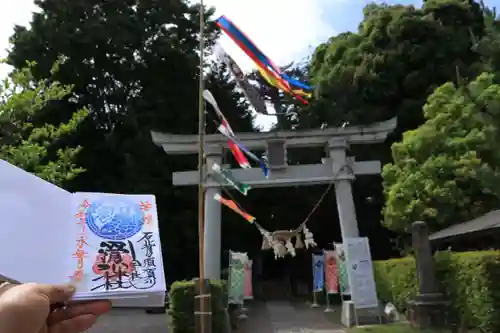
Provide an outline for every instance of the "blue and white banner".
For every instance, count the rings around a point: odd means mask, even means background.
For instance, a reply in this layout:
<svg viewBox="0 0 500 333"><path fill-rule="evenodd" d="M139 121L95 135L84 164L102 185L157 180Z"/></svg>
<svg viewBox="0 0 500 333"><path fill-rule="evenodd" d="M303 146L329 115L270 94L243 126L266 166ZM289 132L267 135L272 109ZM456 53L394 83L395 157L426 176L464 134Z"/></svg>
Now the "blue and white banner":
<svg viewBox="0 0 500 333"><path fill-rule="evenodd" d="M313 290L314 292L321 291L323 290L324 284L324 256L320 254L319 255L313 254L312 261L313 267Z"/></svg>

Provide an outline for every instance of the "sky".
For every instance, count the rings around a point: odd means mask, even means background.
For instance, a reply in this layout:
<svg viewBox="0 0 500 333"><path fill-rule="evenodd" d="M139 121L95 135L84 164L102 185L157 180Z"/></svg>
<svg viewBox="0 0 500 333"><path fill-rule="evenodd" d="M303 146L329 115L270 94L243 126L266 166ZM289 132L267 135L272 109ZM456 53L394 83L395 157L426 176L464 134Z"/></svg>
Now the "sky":
<svg viewBox="0 0 500 333"><path fill-rule="evenodd" d="M235 0L204 0L205 4L216 8L216 15L225 15L233 21L242 31L246 33L261 50L279 66L286 65L293 61L299 61L312 53L317 45L338 33L356 30L359 23L363 18L362 10L365 5L371 2L385 2L391 4L411 4L421 6L422 0L375 1L365 0L253 0L249 1ZM25 0L7 1L0 1L0 57L5 57L8 46L8 38L12 34L14 25L29 25L32 13L36 8L32 0ZM225 49L245 71L251 71L254 67L246 55L233 44L229 38L223 36L220 43ZM273 124L274 118L262 116L257 118L257 124L267 129ZM500 0L484 0L487 6L500 8ZM4 66L0 68L0 78L7 74L8 68Z"/></svg>

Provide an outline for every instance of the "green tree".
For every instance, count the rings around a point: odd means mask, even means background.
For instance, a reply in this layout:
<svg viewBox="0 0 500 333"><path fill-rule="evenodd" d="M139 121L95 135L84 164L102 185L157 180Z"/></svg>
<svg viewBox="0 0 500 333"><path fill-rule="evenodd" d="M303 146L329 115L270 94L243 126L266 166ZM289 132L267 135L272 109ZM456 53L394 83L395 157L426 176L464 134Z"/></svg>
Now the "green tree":
<svg viewBox="0 0 500 333"><path fill-rule="evenodd" d="M13 47L9 55L9 62L18 69L28 59L37 60L37 66L33 69L35 77L42 79L50 76L50 63L60 54L66 58L55 78L63 83L74 85L76 104L67 99L44 108L39 122L56 123L66 119L83 106L87 106L90 112L77 131L68 141L86 147L79 155L77 163L87 170L66 185L72 191L124 193L151 193L156 194L167 281L195 276L197 255L197 201L196 188L172 188L172 172L196 168L196 156L167 156L163 150L152 143L150 130L181 134L196 134L198 126L198 7L185 1L131 0L117 1L95 0L36 0L39 9L28 28L17 27L12 38ZM242 96L233 91L234 85L227 82L227 76L218 68L213 68L207 84L235 131L252 131L252 118L248 113L246 104L240 102ZM207 27L207 52L217 34L211 16L214 9L206 9ZM207 132L214 133L213 113L208 109Z"/></svg>
<svg viewBox="0 0 500 333"><path fill-rule="evenodd" d="M476 217L498 207L500 176L500 153L497 148L500 137L500 85L494 82L494 74L482 74L476 80L462 87L457 87L452 83L447 83L437 89L428 99L424 109L426 122L416 129L405 133L402 141L391 146L394 162L385 166L383 172L386 203L384 210L384 224L394 231L409 232L412 221L425 220L433 231Z"/></svg>
<svg viewBox="0 0 500 333"><path fill-rule="evenodd" d="M353 146L351 153L359 160L381 160L383 164L391 161L391 146L407 130L415 129L425 121L422 110L428 96L438 87L447 82L469 81L485 70L484 65L486 57L474 48L477 41L482 40L486 32L482 7L474 0L428 0L420 7L374 3L364 7L364 18L356 31L339 34L318 47L313 55L309 70L315 89L315 100L306 108L300 111L299 127L342 126L345 122L351 125L366 124L398 116L398 127L385 143L379 145ZM361 232L379 235L385 233L391 238L397 235L384 231L380 225L384 203L381 177L359 177L354 184L354 194L361 228L368 228Z"/></svg>
<svg viewBox="0 0 500 333"><path fill-rule="evenodd" d="M485 25L485 35L481 38L477 38L476 36L472 35L474 41L473 50L481 55L483 67L485 72L494 72L500 70L500 22L498 18L496 8L488 8L481 0L481 6L483 13Z"/></svg>
<svg viewBox="0 0 500 333"><path fill-rule="evenodd" d="M76 166L74 162L76 156L80 151L82 147L62 147L58 144L62 138L73 133L82 120L89 114L85 108L74 113L69 121L55 126L51 124L34 125L33 121L46 105L60 100L72 94L72 87L56 81L43 80L39 81L34 80L31 70L36 63L30 62L25 68L15 71L1 82L0 87L0 158L27 171L35 173L40 177L55 184L60 185L66 181L72 179L84 170ZM52 73L57 72L58 62L52 69Z"/></svg>
<svg viewBox="0 0 500 333"><path fill-rule="evenodd" d="M480 6L472 0L427 0L420 9L410 6L379 4L369 4L364 9L364 20L360 23L358 31L354 33L349 32L338 35L316 49L310 65L311 76L316 87L316 102L312 104L306 120L313 126L318 126L325 122L332 126L348 122L352 124L365 124L398 116L398 133L415 128L423 122L422 108L428 95L438 86L446 82L455 80L457 69L463 77L472 78L479 74L474 66L480 58L479 54L472 49L473 43L472 35L481 40L485 33L483 14Z"/></svg>

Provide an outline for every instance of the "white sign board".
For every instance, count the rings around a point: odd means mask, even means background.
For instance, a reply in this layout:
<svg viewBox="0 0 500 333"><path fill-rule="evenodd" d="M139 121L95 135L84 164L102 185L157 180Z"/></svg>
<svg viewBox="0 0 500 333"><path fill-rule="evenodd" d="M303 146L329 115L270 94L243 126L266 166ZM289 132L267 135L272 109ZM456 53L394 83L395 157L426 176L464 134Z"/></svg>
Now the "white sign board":
<svg viewBox="0 0 500 333"><path fill-rule="evenodd" d="M344 245L346 257L348 276L352 300L356 309L374 308L378 306L378 301L375 284L370 250L368 238L364 237L359 237L357 238L346 238L344 241Z"/></svg>

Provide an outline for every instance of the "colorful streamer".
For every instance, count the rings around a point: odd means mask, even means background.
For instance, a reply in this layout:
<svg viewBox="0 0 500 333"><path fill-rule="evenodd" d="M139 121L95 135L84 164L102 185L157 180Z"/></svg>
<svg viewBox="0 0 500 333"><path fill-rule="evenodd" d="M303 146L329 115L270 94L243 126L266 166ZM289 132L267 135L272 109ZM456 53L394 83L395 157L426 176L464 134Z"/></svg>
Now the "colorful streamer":
<svg viewBox="0 0 500 333"><path fill-rule="evenodd" d="M286 87L283 87L280 81L275 79L275 77L273 76L268 75L266 71L262 68L258 66L258 69L259 73L266 82L270 85L282 90L286 90ZM292 90L294 94L295 94L308 98L312 97L312 93L304 91L305 90L299 89L297 90Z"/></svg>
<svg viewBox="0 0 500 333"><path fill-rule="evenodd" d="M263 160L259 158L255 155L249 150L236 140L235 134L232 129L230 125L218 106L217 102L209 90L205 90L203 93L204 98L208 103L212 105L214 109L221 121L221 123L218 128L219 132L228 138L228 144L231 151L234 157L238 163L242 168L250 168L251 166L243 152L250 158L260 165L260 167L263 171L266 178L267 178L269 174L269 170L266 164Z"/></svg>
<svg viewBox="0 0 500 333"><path fill-rule="evenodd" d="M252 168L248 160L242 151L238 144L236 144L232 138L234 137L234 133L226 119L222 119L221 125L218 128L219 132L224 135L228 138L228 145L235 159L240 166L245 169L248 168Z"/></svg>
<svg viewBox="0 0 500 333"><path fill-rule="evenodd" d="M268 178L269 174L269 170L266 163L255 155L249 150L239 142L238 142L236 138L234 137L229 136L227 132L222 125L218 128L220 133L224 135L234 144L237 145L240 150L244 152L247 156L255 162L258 163L263 172L265 177Z"/></svg>
<svg viewBox="0 0 500 333"><path fill-rule="evenodd" d="M323 290L324 284L324 256L322 255L318 255L314 254L312 255L313 271L313 288L314 286L313 292L318 292Z"/></svg>
<svg viewBox="0 0 500 333"><path fill-rule="evenodd" d="M212 165L212 169L215 173L217 175L221 178L227 183L233 187L241 193L246 196L248 192L251 188L249 185L242 183L236 180L230 171L226 169L221 167L219 164L215 163Z"/></svg>
<svg viewBox="0 0 500 333"><path fill-rule="evenodd" d="M305 84L298 80L292 78L287 75L288 74L282 73L281 76L293 86L294 86L298 89L301 89L307 91L312 91L312 87L306 84Z"/></svg>
<svg viewBox="0 0 500 333"><path fill-rule="evenodd" d="M257 67L263 70L268 76L280 83L275 86L292 95L304 104L308 104L308 102L298 94L295 93L294 90L311 90L311 87L304 84L299 81L292 79L288 76L282 73L281 69L277 66L261 51L257 47L250 39L225 16L221 16L216 22L217 26L229 36L255 63Z"/></svg>
<svg viewBox="0 0 500 333"><path fill-rule="evenodd" d="M221 122L221 126L223 126L225 132L230 136L235 136L234 133L227 120L221 111L215 99L209 90L204 90L203 95L204 99L210 104L211 104L219 118ZM242 152L238 146L229 139L228 144L229 148L240 167L245 168L252 168L248 160Z"/></svg>
<svg viewBox="0 0 500 333"><path fill-rule="evenodd" d="M222 46L218 44L216 47L217 51L215 53L220 60L226 65L231 73L235 79L237 84L247 99L254 108L256 112L263 114L268 114L266 105L265 101L259 93L254 86L249 83L240 67L236 63L225 51Z"/></svg>
<svg viewBox="0 0 500 333"><path fill-rule="evenodd" d="M220 194L214 194L214 199L232 210L237 213L241 216L248 222L252 224L253 224L256 219L256 218L245 212L241 210L235 202L231 200L223 198Z"/></svg>

